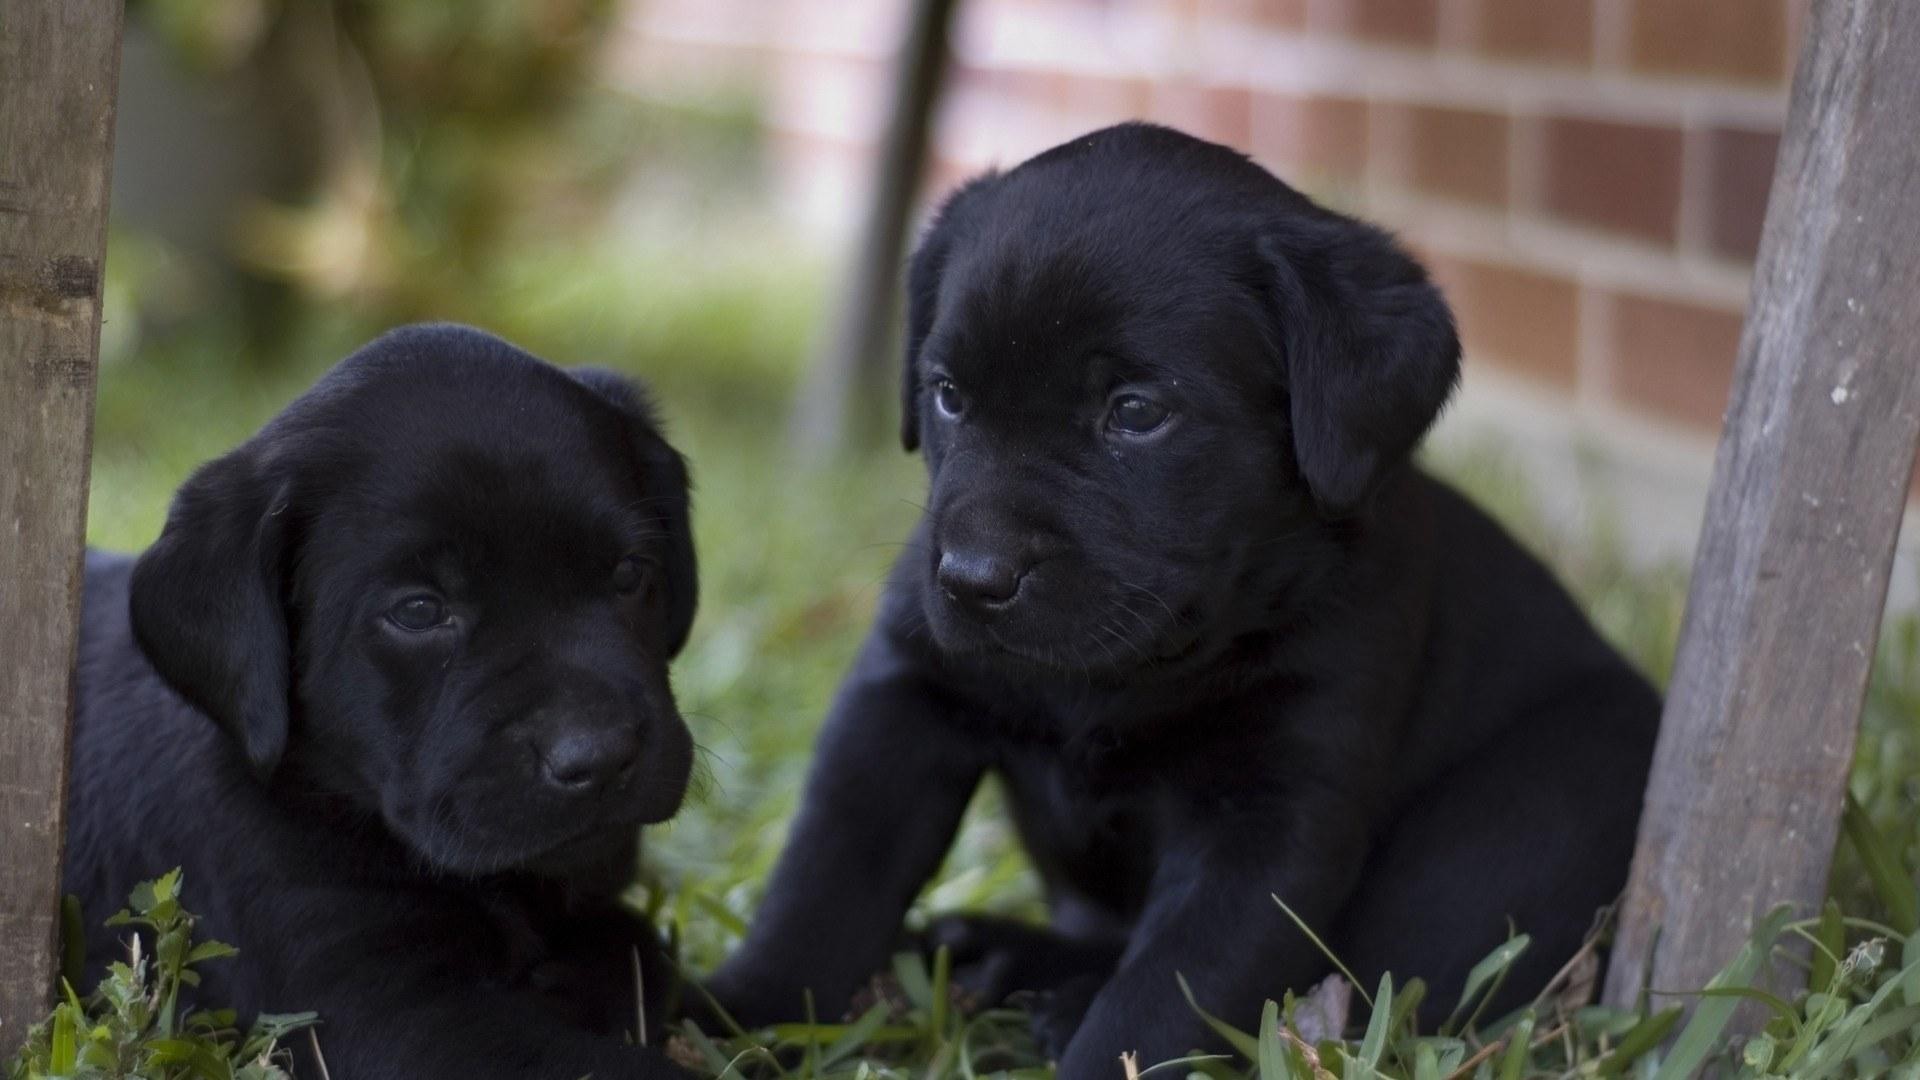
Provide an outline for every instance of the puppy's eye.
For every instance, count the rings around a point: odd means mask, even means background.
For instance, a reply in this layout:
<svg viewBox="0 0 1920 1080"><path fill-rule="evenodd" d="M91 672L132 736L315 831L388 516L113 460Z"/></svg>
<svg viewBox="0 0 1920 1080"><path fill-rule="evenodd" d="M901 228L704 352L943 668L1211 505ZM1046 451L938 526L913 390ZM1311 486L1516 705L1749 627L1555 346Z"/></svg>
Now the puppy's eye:
<svg viewBox="0 0 1920 1080"><path fill-rule="evenodd" d="M614 589L624 595L630 595L640 591L650 583L652 576L652 565L650 561L640 556L627 556L619 561L614 568L611 582Z"/></svg>
<svg viewBox="0 0 1920 1080"><path fill-rule="evenodd" d="M445 607L441 600L429 594L418 594L405 598L387 611L387 619L401 629L411 632L422 632L436 628L446 621Z"/></svg>
<svg viewBox="0 0 1920 1080"><path fill-rule="evenodd" d="M933 382L933 395L937 407L942 414L949 417L957 417L964 408L964 400L957 386L950 378L940 377Z"/></svg>
<svg viewBox="0 0 1920 1080"><path fill-rule="evenodd" d="M1152 432L1164 424L1170 415L1170 410L1156 401L1137 394L1125 394L1114 400L1108 415L1108 424L1115 430L1129 434L1144 434Z"/></svg>

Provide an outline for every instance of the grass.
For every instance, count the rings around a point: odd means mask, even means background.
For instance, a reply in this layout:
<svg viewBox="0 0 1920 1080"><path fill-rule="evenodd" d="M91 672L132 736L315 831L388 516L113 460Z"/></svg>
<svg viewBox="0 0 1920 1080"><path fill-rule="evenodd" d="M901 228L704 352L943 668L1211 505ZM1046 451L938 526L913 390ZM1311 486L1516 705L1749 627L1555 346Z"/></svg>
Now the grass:
<svg viewBox="0 0 1920 1080"><path fill-rule="evenodd" d="M821 267L790 251L768 250L748 222L734 238L662 222L654 246L534 252L501 269L465 316L560 362L606 364L644 376L658 391L672 437L693 460L703 597L697 628L674 679L700 748L701 780L686 812L649 836L650 869L633 902L665 913L692 970L705 970L734 943L783 838L821 713L864 628L925 487L917 460L878 447L810 472L786 467L785 411L823 299ZM1156 1075L1258 1076L1670 1076L1696 1052L1742 1075L1863 1076L1901 1067L1920 1077L1920 968L1912 916L1920 841L1920 623L1902 618L1889 626L1877 666L1852 787L1858 801L1834 876L1835 909L1809 921L1768 920L1663 1058L1654 1048L1677 1029L1672 997L1626 1013L1586 1005L1581 972L1521 1016L1471 1019L1441 1031L1414 1031L1408 1007L1417 986L1363 988L1377 1003L1365 1028L1332 986L1300 1000L1278 1000L1259 1031L1229 1035L1239 1055L1146 1070ZM305 326L293 346L265 359L208 336L109 356L101 382L89 535L101 546L136 549L156 535L168 496L192 466L234 445L370 330L345 319ZM903 957L873 1006L851 1021L831 1016L757 1033L680 1031L675 1052L709 1074L813 1077L1045 1075L1017 1011L968 1012L953 1006L942 965ZM1496 451L1433 461L1553 561L1604 631L1653 675L1664 680L1680 624L1685 571L1630 569L1609 537L1561 537L1531 511L1523 483ZM916 911L973 907L1037 916L1038 890L988 789L969 815L958 842ZM1808 965L1816 991L1790 1002L1758 998L1764 959L1784 957ZM1713 1025L1745 997L1774 1014L1766 1037L1731 1046ZM689 256L694 251L752 251L751 257Z"/></svg>

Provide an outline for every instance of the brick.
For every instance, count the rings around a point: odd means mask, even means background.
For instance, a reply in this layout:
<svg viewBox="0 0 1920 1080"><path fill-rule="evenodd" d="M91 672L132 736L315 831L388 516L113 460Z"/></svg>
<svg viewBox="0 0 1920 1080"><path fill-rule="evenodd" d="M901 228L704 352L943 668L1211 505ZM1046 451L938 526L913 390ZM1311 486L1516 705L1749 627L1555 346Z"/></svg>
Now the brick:
<svg viewBox="0 0 1920 1080"><path fill-rule="evenodd" d="M1475 41L1479 51L1508 60L1532 64L1588 66L1592 61L1594 49L1594 23L1593 0L1482 0Z"/></svg>
<svg viewBox="0 0 1920 1080"><path fill-rule="evenodd" d="M1154 84L1151 91L1150 115L1152 119L1205 139L1244 149L1250 141L1250 92L1241 87L1206 86L1175 82Z"/></svg>
<svg viewBox="0 0 1920 1080"><path fill-rule="evenodd" d="M1629 63L1636 70L1651 73L1693 76L1736 81L1774 83L1782 82L1786 75L1787 10L1784 0L1634 0L1630 14Z"/></svg>
<svg viewBox="0 0 1920 1080"><path fill-rule="evenodd" d="M1371 42L1413 48L1433 48L1438 40L1438 0L1340 0L1313 7L1313 28L1347 34Z"/></svg>
<svg viewBox="0 0 1920 1080"><path fill-rule="evenodd" d="M1431 271L1453 309L1469 362L1485 362L1541 383L1572 391L1577 374L1579 300L1578 285L1567 278L1471 259L1437 256L1427 259Z"/></svg>
<svg viewBox="0 0 1920 1080"><path fill-rule="evenodd" d="M1255 92L1252 98L1252 130L1250 148L1255 158L1284 177L1357 177L1367 166L1369 115L1367 103L1354 99Z"/></svg>
<svg viewBox="0 0 1920 1080"><path fill-rule="evenodd" d="M1152 97L1152 87L1148 81L1138 78L1080 74L1060 74L1057 85L1060 108L1090 128L1128 119L1145 118L1149 113Z"/></svg>
<svg viewBox="0 0 1920 1080"><path fill-rule="evenodd" d="M1681 183L1682 140L1679 130L1567 117L1551 117L1544 122L1545 175L1541 193L1543 210L1585 225L1616 231L1649 241L1670 245L1675 240Z"/></svg>
<svg viewBox="0 0 1920 1080"><path fill-rule="evenodd" d="M1507 118L1499 114L1441 107L1392 105L1376 107L1391 111L1387 122L1400 124L1409 141L1405 164L1407 174L1396 179L1420 191L1460 202L1494 206L1505 206L1508 194L1508 153L1509 135Z"/></svg>
<svg viewBox="0 0 1920 1080"><path fill-rule="evenodd" d="M1255 24L1281 30L1298 30L1306 27L1308 0L1200 0L1198 11L1200 18Z"/></svg>
<svg viewBox="0 0 1920 1080"><path fill-rule="evenodd" d="M1738 350L1743 315L1739 311L1624 293L1614 298L1612 335L1612 388L1623 404L1703 429L1718 430L1728 401Z"/></svg>
<svg viewBox="0 0 1920 1080"><path fill-rule="evenodd" d="M1755 257L1763 225L1780 137L1778 132L1714 128L1704 139L1706 189L1709 193L1707 241L1713 253L1729 258L1750 261Z"/></svg>

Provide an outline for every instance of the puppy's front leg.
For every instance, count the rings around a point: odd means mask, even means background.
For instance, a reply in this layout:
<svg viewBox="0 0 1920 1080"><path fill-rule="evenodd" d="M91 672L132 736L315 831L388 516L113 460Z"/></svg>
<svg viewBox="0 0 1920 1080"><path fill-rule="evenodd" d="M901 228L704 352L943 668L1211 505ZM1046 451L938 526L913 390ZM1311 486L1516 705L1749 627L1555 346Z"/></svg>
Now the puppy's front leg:
<svg viewBox="0 0 1920 1080"><path fill-rule="evenodd" d="M948 850L960 818L988 763L981 745L945 720L951 708L913 661L891 642L884 624L869 637L826 722L790 837L742 948L709 980L708 987L736 1019L749 1025L802 1016L804 992L810 988L821 1016L837 1016L859 985L884 964L909 906Z"/></svg>
<svg viewBox="0 0 1920 1080"><path fill-rule="evenodd" d="M1118 1076L1117 1055L1135 1050L1143 1067L1219 1042L1180 995L1177 976L1184 976L1204 1009L1250 1031L1266 998L1279 998L1288 988L1301 993L1331 965L1273 901L1276 895L1316 930L1328 925L1356 883L1366 850L1361 815L1318 806L1310 813L1289 814L1290 823L1270 819L1211 825L1187 843L1175 845L1155 875L1146 908L1117 971L1096 996L1060 1060L1060 1080L1093 1080Z"/></svg>

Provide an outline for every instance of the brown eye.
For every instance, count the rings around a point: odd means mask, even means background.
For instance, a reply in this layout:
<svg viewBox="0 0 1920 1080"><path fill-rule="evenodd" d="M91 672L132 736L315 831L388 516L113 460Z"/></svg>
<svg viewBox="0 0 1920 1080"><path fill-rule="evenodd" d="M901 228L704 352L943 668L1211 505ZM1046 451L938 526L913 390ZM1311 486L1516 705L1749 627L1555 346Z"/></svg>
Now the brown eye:
<svg viewBox="0 0 1920 1080"><path fill-rule="evenodd" d="M1129 434L1146 434L1158 429L1170 417L1170 410L1156 401L1137 394L1128 394L1115 399L1110 409L1107 423L1115 430Z"/></svg>
<svg viewBox="0 0 1920 1080"><path fill-rule="evenodd" d="M624 595L631 595L646 587L651 577L651 562L640 556L627 556L619 561L615 566L611 582L614 589Z"/></svg>
<svg viewBox="0 0 1920 1080"><path fill-rule="evenodd" d="M403 599L388 610L386 617L392 624L405 631L417 633L434 629L446 621L444 605L440 599L429 594L416 594Z"/></svg>

